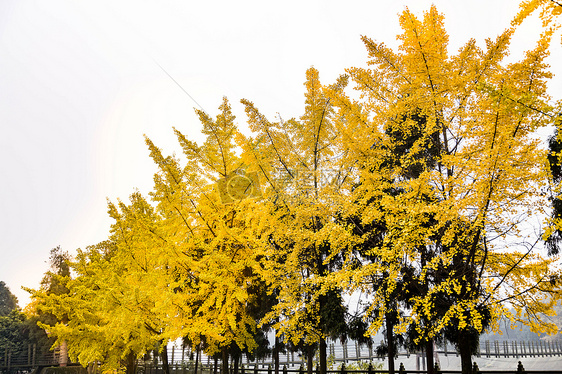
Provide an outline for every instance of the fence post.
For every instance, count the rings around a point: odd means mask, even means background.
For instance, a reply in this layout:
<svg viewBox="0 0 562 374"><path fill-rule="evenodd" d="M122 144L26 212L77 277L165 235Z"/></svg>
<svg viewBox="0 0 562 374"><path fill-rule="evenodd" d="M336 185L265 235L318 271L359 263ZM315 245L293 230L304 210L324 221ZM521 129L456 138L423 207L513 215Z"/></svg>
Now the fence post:
<svg viewBox="0 0 562 374"><path fill-rule="evenodd" d="M444 354L446 358L448 354L447 342L445 341L443 346L444 348Z"/></svg>
<svg viewBox="0 0 562 374"><path fill-rule="evenodd" d="M356 358L358 361L360 358L360 348L356 340L355 342Z"/></svg>
<svg viewBox="0 0 562 374"><path fill-rule="evenodd" d="M182 356L181 360L182 374L185 374L186 367L185 362L185 345L182 344Z"/></svg>
<svg viewBox="0 0 562 374"><path fill-rule="evenodd" d="M540 347L538 342L533 342L534 350L536 349L536 356L539 357L540 357Z"/></svg>

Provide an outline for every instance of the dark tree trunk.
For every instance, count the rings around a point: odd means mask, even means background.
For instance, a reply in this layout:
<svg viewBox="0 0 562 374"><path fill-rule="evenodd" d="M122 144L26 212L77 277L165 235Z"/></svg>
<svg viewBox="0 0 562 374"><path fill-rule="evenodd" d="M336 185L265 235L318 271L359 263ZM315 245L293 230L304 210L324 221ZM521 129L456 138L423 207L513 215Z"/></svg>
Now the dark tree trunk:
<svg viewBox="0 0 562 374"><path fill-rule="evenodd" d="M395 356L395 348L393 332L393 326L390 320L390 316L388 313L385 315L386 329L386 337L388 349L388 368L389 374L395 374L395 364L394 360Z"/></svg>
<svg viewBox="0 0 562 374"><path fill-rule="evenodd" d="M166 374L170 374L169 367L168 358L167 345L164 345L162 349L161 356L162 361L162 365L163 373Z"/></svg>
<svg viewBox="0 0 562 374"><path fill-rule="evenodd" d="M327 372L327 346L326 341L324 337L320 337L319 348L319 359L320 373L318 374L326 374Z"/></svg>
<svg viewBox="0 0 562 374"><path fill-rule="evenodd" d="M198 372L198 367L199 361L200 349L198 344L196 347L196 354L195 361L194 374L197 374Z"/></svg>
<svg viewBox="0 0 562 374"><path fill-rule="evenodd" d="M458 349L461 360L461 366L462 374L472 374L472 364L471 357L472 357L469 339L463 336L463 334L459 334Z"/></svg>
<svg viewBox="0 0 562 374"><path fill-rule="evenodd" d="M234 373L234 374L238 374L238 364L240 361L240 356L235 356L233 362L231 363L235 366L232 369Z"/></svg>
<svg viewBox="0 0 562 374"><path fill-rule="evenodd" d="M131 352L127 354L126 361L126 374L135 374L136 370L136 365L135 354L132 352Z"/></svg>
<svg viewBox="0 0 562 374"><path fill-rule="evenodd" d="M280 367L279 360L279 348L280 342L279 344L279 339L276 334L275 337L275 339L273 352L274 368L274 372L275 374L279 374L279 365Z"/></svg>
<svg viewBox="0 0 562 374"><path fill-rule="evenodd" d="M426 360L427 370L427 374L434 374L434 351L433 340L429 340L425 345Z"/></svg>
<svg viewBox="0 0 562 374"><path fill-rule="evenodd" d="M307 348L307 374L313 374L313 363L314 349L313 345L308 345Z"/></svg>
<svg viewBox="0 0 562 374"><path fill-rule="evenodd" d="M216 355L214 358L214 361L213 374L217 374L218 364L218 358Z"/></svg>
<svg viewBox="0 0 562 374"><path fill-rule="evenodd" d="M227 347L223 347L222 350L222 365L221 374L229 374L228 361L228 352Z"/></svg>

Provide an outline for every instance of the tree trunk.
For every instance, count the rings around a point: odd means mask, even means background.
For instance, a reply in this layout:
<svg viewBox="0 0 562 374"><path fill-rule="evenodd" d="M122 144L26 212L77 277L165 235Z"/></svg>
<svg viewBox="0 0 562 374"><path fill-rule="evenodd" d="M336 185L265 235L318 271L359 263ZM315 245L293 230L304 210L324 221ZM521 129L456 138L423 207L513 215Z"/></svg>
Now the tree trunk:
<svg viewBox="0 0 562 374"><path fill-rule="evenodd" d="M233 365L233 370L234 374L238 374L238 368L240 356L238 355L237 354L235 358L234 356Z"/></svg>
<svg viewBox="0 0 562 374"><path fill-rule="evenodd" d="M470 344L469 340L464 337L463 334L459 334L458 349L461 360L461 366L462 374L472 374L472 366L471 357L472 355L470 349Z"/></svg>
<svg viewBox="0 0 562 374"><path fill-rule="evenodd" d="M200 348L198 344L196 347L196 354L195 361L194 374L197 374L198 370L199 358L200 352Z"/></svg>
<svg viewBox="0 0 562 374"><path fill-rule="evenodd" d="M326 374L327 372L327 346L326 341L324 337L320 337L319 348L319 359L320 373L318 374Z"/></svg>
<svg viewBox="0 0 562 374"><path fill-rule="evenodd" d="M213 374L217 374L218 360L218 358L215 354L214 361Z"/></svg>
<svg viewBox="0 0 562 374"><path fill-rule="evenodd" d="M169 367L168 359L167 344L165 344L162 349L161 356L162 361L162 365L163 373L166 374L170 374Z"/></svg>
<svg viewBox="0 0 562 374"><path fill-rule="evenodd" d="M434 368L435 370L434 361L434 351L433 340L429 340L425 345L426 362L427 370L427 374L434 374Z"/></svg>
<svg viewBox="0 0 562 374"><path fill-rule="evenodd" d="M228 361L228 352L227 347L223 347L222 350L222 365L221 374L229 374Z"/></svg>
<svg viewBox="0 0 562 374"><path fill-rule="evenodd" d="M275 374L279 374L279 365L280 367L279 360L279 345L280 345L278 336L276 335L275 334L275 339L273 352L274 368L274 372Z"/></svg>
<svg viewBox="0 0 562 374"><path fill-rule="evenodd" d="M391 323L389 314L388 313L385 315L386 329L386 337L388 349L388 370L389 374L395 374L395 361L394 363L395 355L395 348L392 323Z"/></svg>
<svg viewBox="0 0 562 374"><path fill-rule="evenodd" d="M307 348L307 374L313 374L313 363L314 349L313 345L308 345Z"/></svg>
<svg viewBox="0 0 562 374"><path fill-rule="evenodd" d="M136 370L136 364L135 355L133 352L129 352L126 357L126 365L125 363L126 369L126 374L135 374Z"/></svg>

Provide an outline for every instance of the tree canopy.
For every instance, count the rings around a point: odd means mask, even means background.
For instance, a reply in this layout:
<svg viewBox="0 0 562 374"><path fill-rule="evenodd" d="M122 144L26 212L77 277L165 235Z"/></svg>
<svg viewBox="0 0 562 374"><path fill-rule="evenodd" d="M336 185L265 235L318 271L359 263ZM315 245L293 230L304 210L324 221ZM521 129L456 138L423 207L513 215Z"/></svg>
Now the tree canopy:
<svg viewBox="0 0 562 374"><path fill-rule="evenodd" d="M10 290L4 282L0 280L0 316L6 316L13 310L18 308L18 302L16 296L12 294Z"/></svg>

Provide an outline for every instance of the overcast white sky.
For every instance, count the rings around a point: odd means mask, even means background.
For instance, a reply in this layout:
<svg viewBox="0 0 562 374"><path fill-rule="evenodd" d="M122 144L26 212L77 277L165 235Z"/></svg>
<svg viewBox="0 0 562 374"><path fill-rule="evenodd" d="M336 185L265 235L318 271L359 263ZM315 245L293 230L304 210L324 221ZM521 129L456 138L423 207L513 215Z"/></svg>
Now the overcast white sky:
<svg viewBox="0 0 562 374"><path fill-rule="evenodd" d="M137 187L143 194L151 190L154 169L142 137L146 134L167 153L180 152L172 131L172 125L199 141L200 124L193 113L194 104L156 64L163 66L210 114L215 115L224 94L230 99L241 127L246 120L239 99L249 98L271 118L278 112L285 118L301 115L306 68L316 66L324 83L330 83L349 66L365 66L366 54L360 39L361 34L396 47L397 15L406 7L419 14L430 7L432 1L241 1L59 1L0 0L0 277L25 306L29 300L22 286L37 288L46 269L49 250L58 245L71 252L106 239L111 221L107 216L106 199L126 199ZM517 9L518 0L444 0L433 2L446 17L446 25L450 35L450 51L455 51L472 36L483 46L485 37L495 37L507 26ZM527 22L516 38L521 41L512 48L513 57L520 58L522 49L531 47L539 32L539 22ZM562 48L557 40L550 63L556 75L551 84L551 93L556 99L562 97Z"/></svg>

